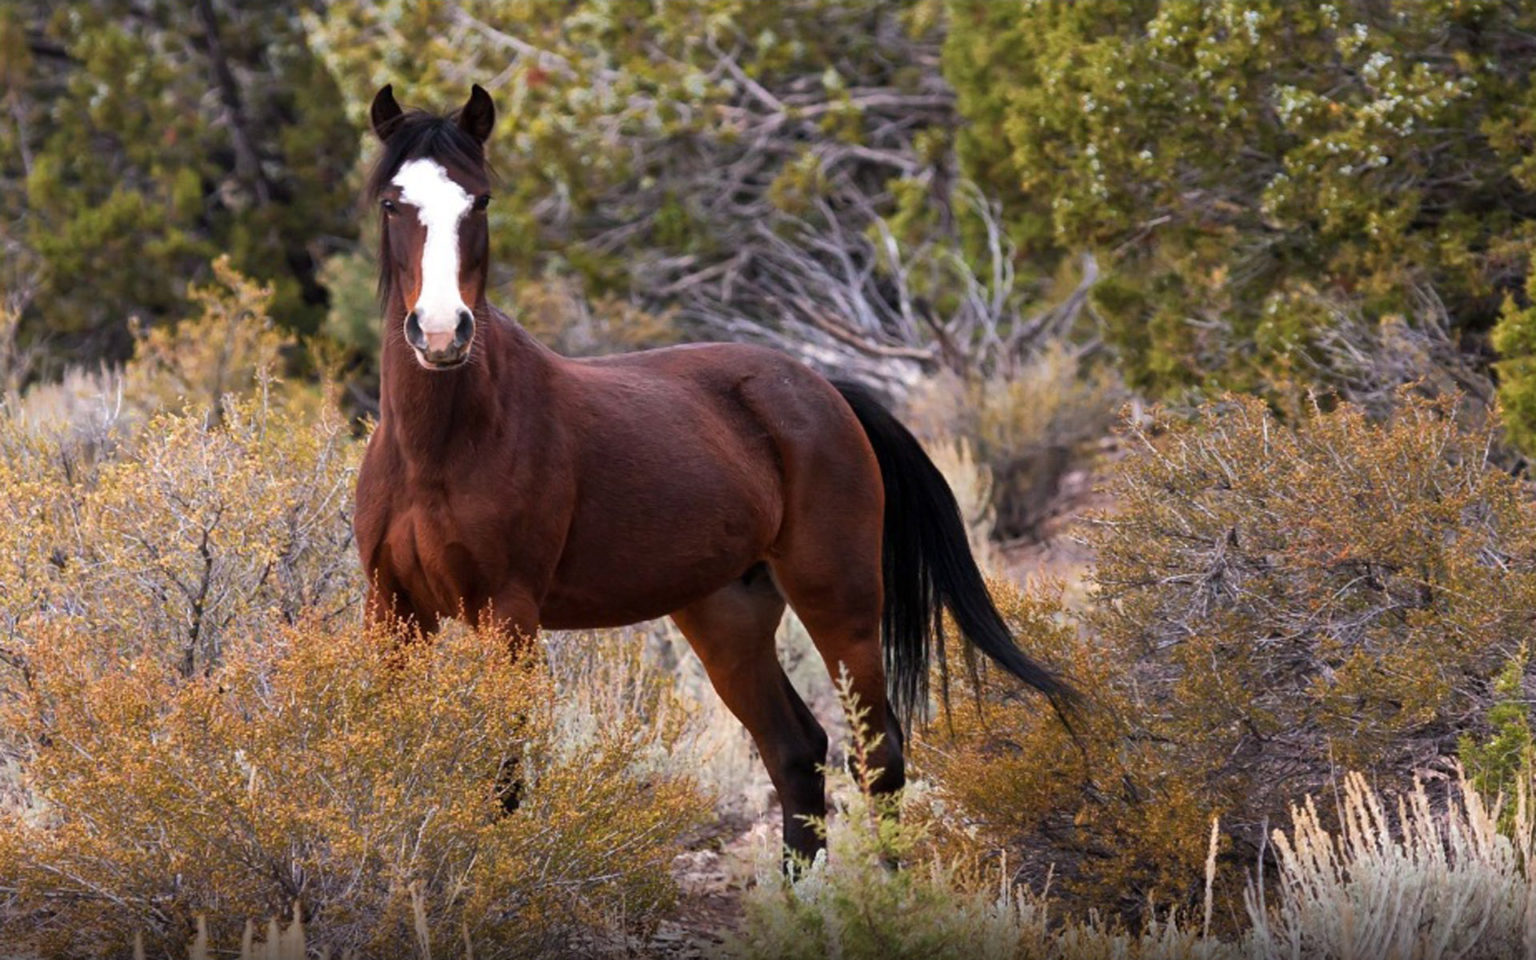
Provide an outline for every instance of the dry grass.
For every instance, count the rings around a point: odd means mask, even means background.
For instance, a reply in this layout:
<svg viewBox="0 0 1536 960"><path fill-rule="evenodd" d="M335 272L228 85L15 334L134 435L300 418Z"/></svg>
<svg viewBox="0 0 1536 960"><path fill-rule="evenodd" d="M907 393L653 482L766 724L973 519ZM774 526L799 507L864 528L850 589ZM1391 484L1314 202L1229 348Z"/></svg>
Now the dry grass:
<svg viewBox="0 0 1536 960"><path fill-rule="evenodd" d="M1531 956L1536 947L1536 879L1532 875L1536 823L1531 819L1529 781L1517 792L1514 834L1499 829L1501 799L1490 804L1463 780L1458 782L1443 809L1420 782L1405 794L1388 799L1357 773L1345 778L1335 817L1325 817L1311 798L1292 809L1292 831L1276 831L1272 838L1281 863L1276 907L1268 911L1257 887L1250 890L1249 909L1255 923L1247 939L1248 955L1267 959L1298 956L1397 957L1413 960ZM1334 818L1341 824L1334 830L1324 825Z"/></svg>
<svg viewBox="0 0 1536 960"><path fill-rule="evenodd" d="M1090 365L1068 346L1056 342L1040 352L1015 377L963 381L950 376L927 381L916 391L909 411L914 427L940 447L949 438L964 438L964 455L985 469L989 527L986 532L1004 541L1041 539L1048 521L1060 510L1067 476L1093 462L1098 445L1113 429L1116 412L1125 397L1124 387L1110 368Z"/></svg>
<svg viewBox="0 0 1536 960"><path fill-rule="evenodd" d="M734 824L755 819L768 809L772 788L747 733L714 692L700 662L675 627L665 620L612 630L545 634L545 647L558 688L557 707L561 735L582 741L616 718L632 718L666 733L651 744L648 752L635 758L638 765L664 774L689 777L713 798L717 816Z"/></svg>

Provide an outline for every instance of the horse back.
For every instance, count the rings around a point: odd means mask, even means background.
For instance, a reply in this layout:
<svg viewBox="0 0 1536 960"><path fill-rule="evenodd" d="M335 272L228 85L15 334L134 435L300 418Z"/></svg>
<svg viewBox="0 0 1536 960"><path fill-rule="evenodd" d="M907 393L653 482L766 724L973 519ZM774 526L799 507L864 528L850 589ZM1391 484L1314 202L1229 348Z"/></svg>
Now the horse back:
<svg viewBox="0 0 1536 960"><path fill-rule="evenodd" d="M567 363L560 397L550 399L565 412L579 491L562 559L545 606L547 623L586 625L575 613L611 607L616 593L647 597L646 602L621 613L639 619L663 615L723 586L769 555L783 528L798 475L857 455L867 442L848 408L831 385L794 359L763 347L723 344L669 348ZM865 480L878 488L878 472L870 455Z"/></svg>

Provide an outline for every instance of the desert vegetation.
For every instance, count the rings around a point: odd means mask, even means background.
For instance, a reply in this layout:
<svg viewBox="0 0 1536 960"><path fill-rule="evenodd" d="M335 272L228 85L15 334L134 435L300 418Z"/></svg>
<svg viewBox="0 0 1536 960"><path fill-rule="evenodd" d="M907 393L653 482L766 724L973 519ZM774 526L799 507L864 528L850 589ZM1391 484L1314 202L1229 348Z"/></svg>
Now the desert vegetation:
<svg viewBox="0 0 1536 960"><path fill-rule="evenodd" d="M974 956L1009 958L1489 957L1525 955L1536 942L1531 636L1536 597L1536 359L1531 106L1536 6L1516 0L1087 3L962 0L287 2L260 5L18 1L0 8L0 902L0 955L21 957ZM473 81L497 98L492 299L557 350L590 355L709 338L767 343L879 392L919 434L955 491L995 599L1022 647L1068 674L1087 700L1065 718L952 647L909 748L911 784L894 808L865 798L872 733L792 619L779 637L787 673L834 735L827 857L786 881L774 839L775 798L751 746L670 624L544 635L531 645L458 624L432 644L361 626L364 584L351 537L352 484L379 405L374 227L355 201L371 153L366 104L385 81L409 104L458 104Z"/></svg>

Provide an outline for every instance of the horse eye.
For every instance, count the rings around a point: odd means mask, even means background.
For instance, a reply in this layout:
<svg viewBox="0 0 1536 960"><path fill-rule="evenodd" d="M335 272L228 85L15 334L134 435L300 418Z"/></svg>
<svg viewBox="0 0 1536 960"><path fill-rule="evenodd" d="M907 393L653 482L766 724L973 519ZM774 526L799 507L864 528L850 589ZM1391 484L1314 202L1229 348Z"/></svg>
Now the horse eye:
<svg viewBox="0 0 1536 960"><path fill-rule="evenodd" d="M478 211L482 211L486 209L491 199L491 194L483 194L476 198L472 208Z"/></svg>
<svg viewBox="0 0 1536 960"><path fill-rule="evenodd" d="M389 214L392 214L396 212L398 208L396 203L391 199L386 198L381 201L381 205L384 211Z"/></svg>

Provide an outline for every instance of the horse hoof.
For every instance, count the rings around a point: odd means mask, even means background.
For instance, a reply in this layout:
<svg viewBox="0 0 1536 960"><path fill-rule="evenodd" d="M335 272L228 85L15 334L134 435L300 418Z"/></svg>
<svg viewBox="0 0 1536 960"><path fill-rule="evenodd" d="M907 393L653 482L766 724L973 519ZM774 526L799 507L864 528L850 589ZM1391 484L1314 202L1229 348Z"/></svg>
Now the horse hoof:
<svg viewBox="0 0 1536 960"><path fill-rule="evenodd" d="M523 791L523 781L519 778L514 780L500 793L500 801L504 814L510 814L516 812L520 807Z"/></svg>

